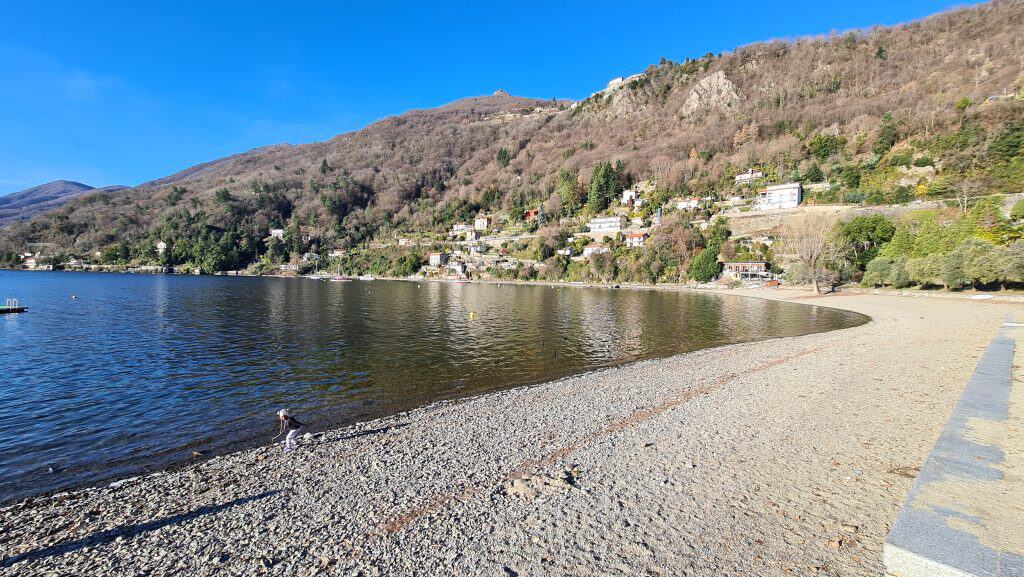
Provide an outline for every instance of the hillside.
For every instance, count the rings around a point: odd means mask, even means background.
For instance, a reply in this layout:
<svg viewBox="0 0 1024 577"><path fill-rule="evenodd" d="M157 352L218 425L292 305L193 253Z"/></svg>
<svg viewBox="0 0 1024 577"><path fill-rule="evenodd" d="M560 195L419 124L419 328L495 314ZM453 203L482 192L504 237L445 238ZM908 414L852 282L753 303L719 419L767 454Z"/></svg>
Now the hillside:
<svg viewBox="0 0 1024 577"><path fill-rule="evenodd" d="M211 250L220 253L203 269L242 268L270 250L265 240L269 227L303 228L303 239L289 244L294 251L351 247L412 232L440 233L482 211L516 218L526 209L542 205L545 214L565 217L570 228L609 204L588 202L595 177L607 161L618 191L639 179L654 181L653 205L677 195L722 198L747 191L734 189L733 175L748 168L761 169L766 183L793 180L830 183L807 197L809 203L887 204L948 197L965 188L988 192L1020 192L1024 186L1024 91L1024 1L1000 1L941 14L905 25L819 37L759 43L678 63L665 60L578 103L519 98L504 93L464 99L436 109L410 111L320 143L270 146L199 165L131 189L86 194L58 209L0 230L0 251L12 252L29 242L55 243L64 253L84 255L116 245L121 260L152 261L154 241L163 240L174 246L172 264L201 261ZM710 217L716 208L703 205L697 216Z"/></svg>

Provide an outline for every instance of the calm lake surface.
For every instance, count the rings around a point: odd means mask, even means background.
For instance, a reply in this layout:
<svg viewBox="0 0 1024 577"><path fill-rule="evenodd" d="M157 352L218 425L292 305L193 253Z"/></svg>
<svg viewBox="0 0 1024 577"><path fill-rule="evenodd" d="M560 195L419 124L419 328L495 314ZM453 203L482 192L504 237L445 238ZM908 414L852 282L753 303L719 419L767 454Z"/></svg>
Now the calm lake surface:
<svg viewBox="0 0 1024 577"><path fill-rule="evenodd" d="M864 323L865 316L820 307L693 293L509 285L387 281L323 282L305 279L250 278L0 271L0 299L15 297L31 308L27 314L0 315L3 366L0 370L0 501L133 475L194 459L192 451L216 454L268 442L275 432L275 411L287 406L315 430L410 409L430 402L534 383L586 370L731 343L825 331Z"/></svg>

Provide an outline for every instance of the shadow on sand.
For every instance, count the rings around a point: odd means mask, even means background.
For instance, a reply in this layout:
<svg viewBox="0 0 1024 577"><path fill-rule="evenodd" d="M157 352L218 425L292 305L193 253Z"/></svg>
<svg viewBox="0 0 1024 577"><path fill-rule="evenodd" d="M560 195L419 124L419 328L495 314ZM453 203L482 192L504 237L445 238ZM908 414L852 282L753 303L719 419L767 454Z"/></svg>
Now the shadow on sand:
<svg viewBox="0 0 1024 577"><path fill-rule="evenodd" d="M98 532L76 540L60 543L0 560L0 567L7 567L22 561L33 561L66 554L88 547L92 547L106 544L120 537L129 538L167 526L187 522L206 515L215 514L221 511L278 494L281 490L273 490L254 495L240 498L221 504L204 506L193 511L139 524L122 526Z"/></svg>

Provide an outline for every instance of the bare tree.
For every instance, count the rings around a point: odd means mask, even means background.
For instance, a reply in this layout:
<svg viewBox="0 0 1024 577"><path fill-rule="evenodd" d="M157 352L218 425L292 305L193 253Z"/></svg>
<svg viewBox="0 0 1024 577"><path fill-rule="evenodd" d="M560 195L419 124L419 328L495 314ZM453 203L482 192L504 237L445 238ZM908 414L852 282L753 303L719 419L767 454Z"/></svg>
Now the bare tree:
<svg viewBox="0 0 1024 577"><path fill-rule="evenodd" d="M958 206L961 212L966 214L970 207L970 201L976 197L981 192L982 186L980 182L972 179L968 179L961 182L955 189L955 195Z"/></svg>
<svg viewBox="0 0 1024 577"><path fill-rule="evenodd" d="M783 225L779 237L784 252L806 267L806 273L816 294L821 294L820 285L829 275L826 265L838 256L840 245L835 236L836 226L838 219L837 215L831 213L809 212L794 217Z"/></svg>

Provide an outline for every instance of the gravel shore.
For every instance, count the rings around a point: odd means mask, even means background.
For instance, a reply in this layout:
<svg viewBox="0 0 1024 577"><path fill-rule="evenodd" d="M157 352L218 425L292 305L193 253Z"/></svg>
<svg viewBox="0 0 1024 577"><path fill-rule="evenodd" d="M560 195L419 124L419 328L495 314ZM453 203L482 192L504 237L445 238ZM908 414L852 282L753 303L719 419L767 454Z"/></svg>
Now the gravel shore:
<svg viewBox="0 0 1024 577"><path fill-rule="evenodd" d="M1008 314L1022 312L1019 304L868 295L814 296L781 291L729 291L843 308L871 315L873 322L843 331L729 346L639 363L461 401L440 403L411 412L313 436L297 451L284 456L279 447L265 447L213 459L191 467L22 503L0 510L0 575L442 575L883 575L880 547L920 467L980 355Z"/></svg>

